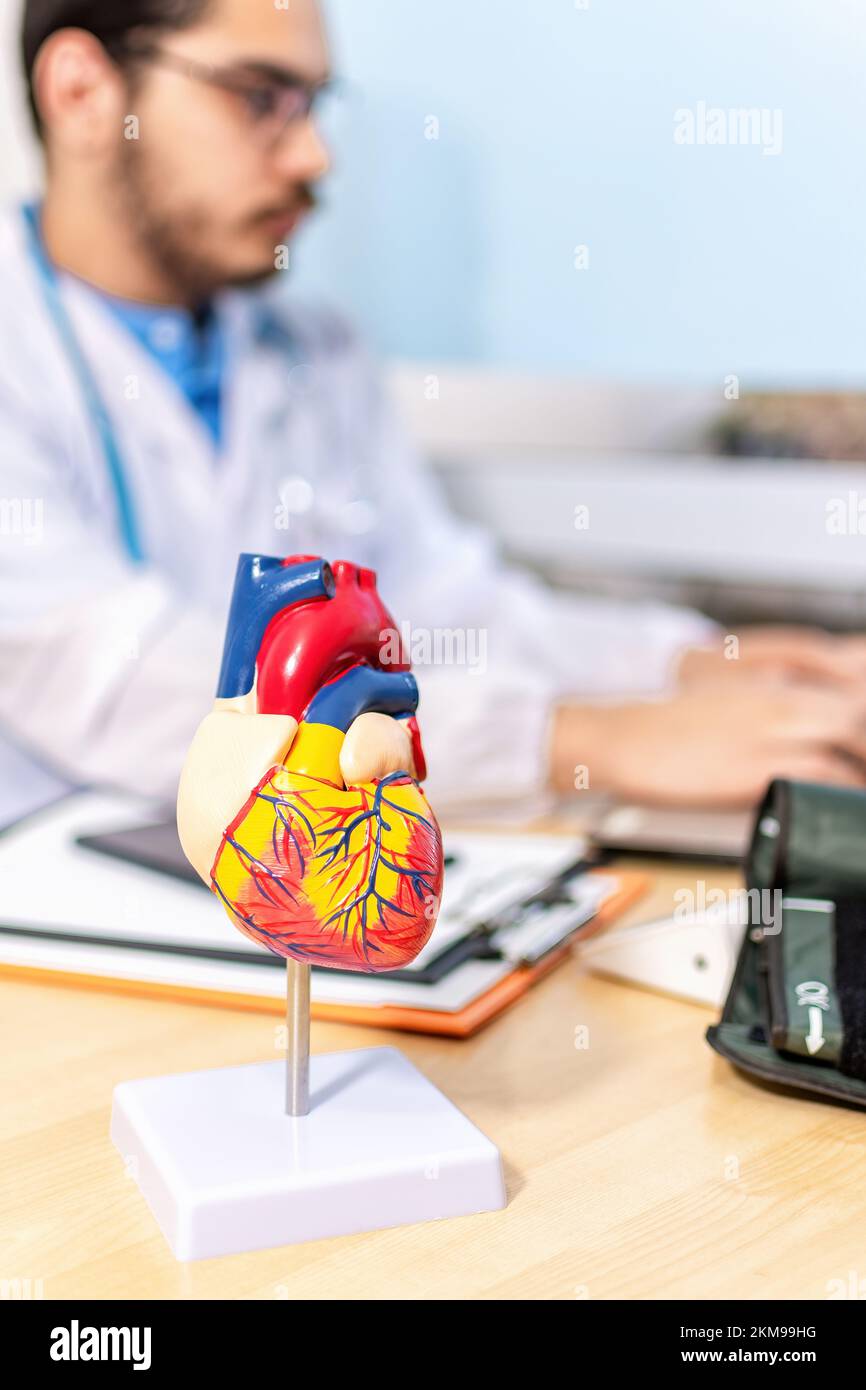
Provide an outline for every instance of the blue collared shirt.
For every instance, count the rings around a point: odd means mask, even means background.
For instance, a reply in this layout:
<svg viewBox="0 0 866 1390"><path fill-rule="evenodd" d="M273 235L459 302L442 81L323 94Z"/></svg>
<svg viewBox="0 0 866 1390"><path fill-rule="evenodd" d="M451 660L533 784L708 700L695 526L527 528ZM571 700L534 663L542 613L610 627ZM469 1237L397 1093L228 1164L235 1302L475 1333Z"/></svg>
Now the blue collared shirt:
<svg viewBox="0 0 866 1390"><path fill-rule="evenodd" d="M152 355L175 382L205 425L218 448L222 439L222 408L225 349L224 333L219 316L210 304L196 313L177 307L154 306L103 295L104 302L122 323Z"/></svg>

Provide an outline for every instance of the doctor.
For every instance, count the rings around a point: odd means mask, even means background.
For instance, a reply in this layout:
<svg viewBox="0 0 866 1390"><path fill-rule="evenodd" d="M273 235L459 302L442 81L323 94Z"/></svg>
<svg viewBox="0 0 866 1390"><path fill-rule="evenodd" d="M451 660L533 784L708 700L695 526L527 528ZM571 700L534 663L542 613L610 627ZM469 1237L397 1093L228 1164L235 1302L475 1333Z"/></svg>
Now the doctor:
<svg viewBox="0 0 866 1390"><path fill-rule="evenodd" d="M396 428L362 348L339 315L294 302L278 269L280 250L311 210L329 158L316 130L316 104L329 77L326 45L315 0L31 0L26 0L22 50L47 168L44 202L7 213L0 227L0 698L0 777L8 816L71 784L106 783L172 796L186 744L213 694L228 596L238 551L321 553L375 567L389 607L423 637L455 629L476 660L435 660L420 672L433 804L522 799L585 785L643 798L740 804L754 798L774 772L862 784L866 767L865 644L804 631L743 633L737 661L726 661L720 638L701 616L669 608L567 599L498 564L489 537L454 520Z"/></svg>

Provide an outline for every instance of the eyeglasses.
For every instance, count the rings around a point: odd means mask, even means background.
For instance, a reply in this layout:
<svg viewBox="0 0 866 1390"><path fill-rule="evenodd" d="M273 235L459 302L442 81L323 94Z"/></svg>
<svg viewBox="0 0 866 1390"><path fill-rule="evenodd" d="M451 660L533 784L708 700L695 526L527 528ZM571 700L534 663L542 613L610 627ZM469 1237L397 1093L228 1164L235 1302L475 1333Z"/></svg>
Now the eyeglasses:
<svg viewBox="0 0 866 1390"><path fill-rule="evenodd" d="M196 61L156 46L128 46L123 54L134 61L145 62L166 68L230 93L240 99L255 137L267 148L275 146L290 127L310 117L319 106L323 96L332 94L338 87L333 81L312 84L293 74L276 70L259 73L234 67L220 67Z"/></svg>

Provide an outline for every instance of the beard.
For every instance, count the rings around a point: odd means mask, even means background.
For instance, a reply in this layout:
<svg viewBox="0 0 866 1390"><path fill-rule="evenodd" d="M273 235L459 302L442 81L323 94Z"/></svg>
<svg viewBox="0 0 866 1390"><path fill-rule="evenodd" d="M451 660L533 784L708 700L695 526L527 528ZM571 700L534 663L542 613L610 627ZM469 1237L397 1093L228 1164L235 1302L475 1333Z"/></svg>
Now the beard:
<svg viewBox="0 0 866 1390"><path fill-rule="evenodd" d="M164 197L165 181L150 165L147 153L135 142L129 141L118 160L114 180L121 216L132 229L140 246L167 282L173 285L179 298L190 303L203 302L221 289L251 287L263 284L276 274L273 252L261 266L242 270L231 268L211 252L213 220L211 214L191 206L170 205ZM303 189L296 196L309 207L314 201L311 190Z"/></svg>

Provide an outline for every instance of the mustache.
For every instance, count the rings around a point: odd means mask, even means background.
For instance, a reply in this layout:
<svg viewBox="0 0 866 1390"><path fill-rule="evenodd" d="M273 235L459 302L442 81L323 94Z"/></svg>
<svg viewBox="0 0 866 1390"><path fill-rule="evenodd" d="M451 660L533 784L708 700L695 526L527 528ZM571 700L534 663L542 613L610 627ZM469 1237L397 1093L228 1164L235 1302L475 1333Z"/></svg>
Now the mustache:
<svg viewBox="0 0 866 1390"><path fill-rule="evenodd" d="M278 203L264 208L256 215L255 220L265 222L288 213L292 215L298 212L310 212L321 206L321 199L310 185L301 185L295 187L287 198Z"/></svg>

